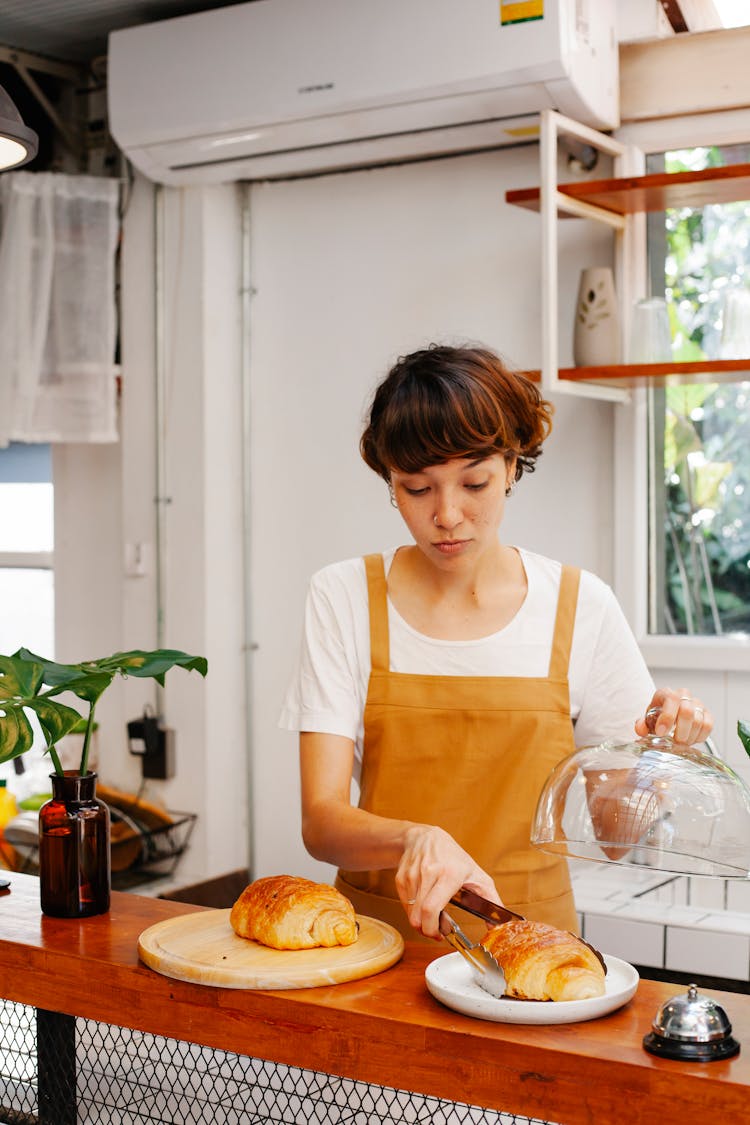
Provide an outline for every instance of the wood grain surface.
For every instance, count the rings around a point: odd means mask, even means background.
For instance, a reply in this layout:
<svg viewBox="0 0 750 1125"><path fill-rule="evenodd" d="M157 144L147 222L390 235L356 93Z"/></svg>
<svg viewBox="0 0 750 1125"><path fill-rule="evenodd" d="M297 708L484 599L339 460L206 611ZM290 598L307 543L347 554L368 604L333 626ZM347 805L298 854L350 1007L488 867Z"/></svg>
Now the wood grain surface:
<svg viewBox="0 0 750 1125"><path fill-rule="evenodd" d="M110 913L85 919L55 919L40 914L38 878L12 873L10 890L0 895L0 996L13 1001L281 1063L316 1070L570 1125L661 1125L683 1120L739 1125L750 1120L750 996L710 990L710 995L724 1007L743 1050L733 1059L703 1063L655 1058L643 1049L642 1041L659 1006L685 988L642 978L632 1000L616 1012L582 1024L531 1027L478 1020L443 1007L426 989L425 970L430 960L445 953L446 945L406 942L403 957L389 969L368 978L339 985L281 991L218 988L170 979L152 971L137 956L138 935L160 921L196 913L196 906L114 891Z"/></svg>
<svg viewBox="0 0 750 1125"><path fill-rule="evenodd" d="M160 922L140 934L138 949L141 960L156 972L174 979L219 987L280 990L338 984L368 977L388 968L402 957L404 943L399 933L385 922L358 915L359 933L357 941L348 946L294 950L277 950L235 935L229 921L230 909L197 912Z"/></svg>
<svg viewBox="0 0 750 1125"><path fill-rule="evenodd" d="M623 215L682 207L700 208L710 204L743 201L750 198L750 164L744 163L716 168L700 169L677 173L661 172L639 176L610 178L558 184L558 191L571 198ZM509 189L505 194L506 203L539 212L541 204L540 187ZM568 213L562 211L559 217L569 217Z"/></svg>

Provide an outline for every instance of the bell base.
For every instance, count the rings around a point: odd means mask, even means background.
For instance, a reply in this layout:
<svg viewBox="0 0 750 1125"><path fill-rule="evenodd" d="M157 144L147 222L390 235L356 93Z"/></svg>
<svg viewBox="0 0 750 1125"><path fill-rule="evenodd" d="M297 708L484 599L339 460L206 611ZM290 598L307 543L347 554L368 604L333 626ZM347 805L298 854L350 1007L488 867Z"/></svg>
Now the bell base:
<svg viewBox="0 0 750 1125"><path fill-rule="evenodd" d="M738 1054L740 1050L740 1043L730 1036L726 1038L709 1042L699 1043L668 1039L651 1032L644 1036L643 1045L646 1051L660 1057L686 1061L706 1062L730 1058Z"/></svg>

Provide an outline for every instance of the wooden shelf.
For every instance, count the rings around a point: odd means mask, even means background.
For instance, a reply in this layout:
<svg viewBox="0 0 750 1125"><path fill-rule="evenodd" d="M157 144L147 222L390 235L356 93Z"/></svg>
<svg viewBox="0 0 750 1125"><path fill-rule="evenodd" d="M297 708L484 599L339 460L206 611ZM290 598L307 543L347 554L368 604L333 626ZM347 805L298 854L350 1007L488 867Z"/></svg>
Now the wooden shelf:
<svg viewBox="0 0 750 1125"><path fill-rule="evenodd" d="M726 360L708 360L678 363L672 362L664 363L562 368L558 373L560 380L571 383L595 382L604 385L626 388L633 388L641 386L660 386L691 383L716 383L745 381L737 377L743 374L750 382L750 358ZM531 370L522 372L535 382L540 381L540 370Z"/></svg>
<svg viewBox="0 0 750 1125"><path fill-rule="evenodd" d="M750 162L722 167L675 173L659 173L636 177L615 178L558 185L558 191L572 198L622 215L684 207L700 208L709 204L750 200ZM540 188L513 189L506 192L506 202L535 211L540 210ZM566 212L560 211L560 217L568 217Z"/></svg>
<svg viewBox="0 0 750 1125"><path fill-rule="evenodd" d="M703 360L691 363L621 364L599 367L560 368L558 306L559 275L557 218L580 216L608 226L615 232L614 251L621 301L632 302L647 289L643 224L634 220L636 215L673 208L692 208L750 200L750 162L694 171L623 176L558 185L557 174L560 135L574 136L614 158L616 172L642 169L641 155L611 137L589 130L549 109L541 113L540 160L540 187L510 190L504 196L509 204L540 212L542 193L553 214L545 214L542 224L541 315L541 371L526 373L548 390L615 402L627 402L632 387L697 383L750 381L750 357L737 360Z"/></svg>

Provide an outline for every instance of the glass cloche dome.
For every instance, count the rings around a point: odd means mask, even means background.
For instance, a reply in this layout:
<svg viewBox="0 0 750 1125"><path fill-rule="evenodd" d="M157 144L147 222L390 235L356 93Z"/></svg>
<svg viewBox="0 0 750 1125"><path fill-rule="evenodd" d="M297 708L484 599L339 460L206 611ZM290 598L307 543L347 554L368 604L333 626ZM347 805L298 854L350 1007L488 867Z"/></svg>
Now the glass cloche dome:
<svg viewBox="0 0 750 1125"><path fill-rule="evenodd" d="M531 843L549 853L638 868L652 868L671 873L729 878L750 877L750 791L735 770L707 749L676 744L671 738L651 734L627 744L604 743L580 749L559 763L548 778L540 797L531 831Z"/></svg>

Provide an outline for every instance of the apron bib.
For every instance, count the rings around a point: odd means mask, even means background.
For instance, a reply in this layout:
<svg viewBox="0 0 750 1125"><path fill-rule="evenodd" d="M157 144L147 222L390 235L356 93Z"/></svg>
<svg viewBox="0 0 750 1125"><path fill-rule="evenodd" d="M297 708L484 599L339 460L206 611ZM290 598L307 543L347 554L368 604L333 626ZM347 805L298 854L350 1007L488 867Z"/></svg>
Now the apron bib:
<svg viewBox="0 0 750 1125"><path fill-rule="evenodd" d="M371 670L364 716L364 744L359 806L379 816L438 825L447 831L493 879L504 904L521 915L578 933L578 925L566 861L534 849L529 843L531 823L542 786L557 762L575 750L569 703L568 667L580 575L579 570L563 566L548 678L404 674L390 671L387 590L382 554L366 556L371 646ZM408 941L421 938L410 925L395 888L395 870L339 872L336 883L361 915L378 917L396 927ZM485 924L453 906L451 912L475 941L487 933Z"/></svg>

